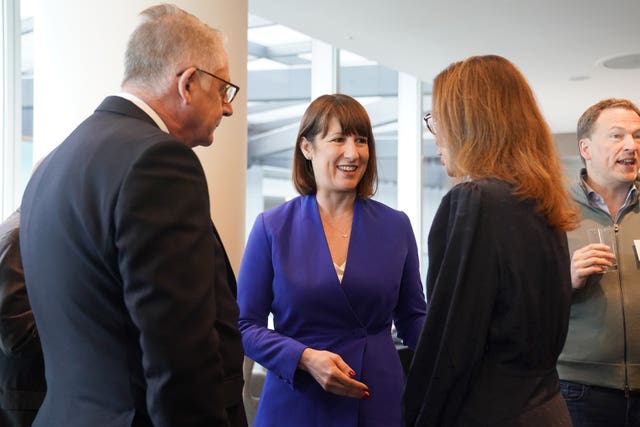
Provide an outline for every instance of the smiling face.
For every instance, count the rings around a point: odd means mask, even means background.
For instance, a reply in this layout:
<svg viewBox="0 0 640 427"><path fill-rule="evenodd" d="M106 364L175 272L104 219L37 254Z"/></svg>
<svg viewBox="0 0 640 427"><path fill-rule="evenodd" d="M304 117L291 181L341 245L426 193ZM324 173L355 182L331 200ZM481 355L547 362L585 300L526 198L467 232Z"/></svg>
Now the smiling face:
<svg viewBox="0 0 640 427"><path fill-rule="evenodd" d="M318 194L330 194L336 192L342 193L355 192L366 170L369 158L369 150L367 138L359 135L343 135L342 126L335 117L330 120L326 135L317 135L313 141L308 141L305 137L302 141L300 148L305 158L311 161Z"/></svg>
<svg viewBox="0 0 640 427"><path fill-rule="evenodd" d="M637 179L640 156L640 116L634 111L622 108L611 108L603 111L595 122L592 133L579 141L580 151L586 163L588 183L596 188L619 189L626 191L631 183Z"/></svg>

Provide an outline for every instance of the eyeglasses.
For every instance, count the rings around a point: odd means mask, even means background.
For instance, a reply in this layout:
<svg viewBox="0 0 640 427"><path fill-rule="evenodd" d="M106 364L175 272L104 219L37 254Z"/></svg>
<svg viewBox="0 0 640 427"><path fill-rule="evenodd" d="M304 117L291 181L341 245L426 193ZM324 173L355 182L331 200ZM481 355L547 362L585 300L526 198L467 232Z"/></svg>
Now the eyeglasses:
<svg viewBox="0 0 640 427"><path fill-rule="evenodd" d="M432 114L433 113L427 113L423 118L425 122L427 129L434 135L436 135L436 122Z"/></svg>
<svg viewBox="0 0 640 427"><path fill-rule="evenodd" d="M221 89L221 93L224 93L224 102L230 104L234 99L238 92L240 88L236 85L221 78L209 72L194 66L197 72L201 72L221 81L226 85ZM183 70L176 75L179 76L187 70Z"/></svg>

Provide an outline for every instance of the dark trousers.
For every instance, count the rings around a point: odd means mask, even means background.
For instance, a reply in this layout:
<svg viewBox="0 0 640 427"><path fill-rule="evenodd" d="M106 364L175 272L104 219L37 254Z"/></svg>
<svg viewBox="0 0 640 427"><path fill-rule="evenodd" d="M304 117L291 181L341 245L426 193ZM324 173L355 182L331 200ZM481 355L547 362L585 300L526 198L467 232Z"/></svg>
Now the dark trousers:
<svg viewBox="0 0 640 427"><path fill-rule="evenodd" d="M640 426L640 392L630 392L626 394L622 390L586 385L561 380L561 390L568 407L574 427L631 427Z"/></svg>

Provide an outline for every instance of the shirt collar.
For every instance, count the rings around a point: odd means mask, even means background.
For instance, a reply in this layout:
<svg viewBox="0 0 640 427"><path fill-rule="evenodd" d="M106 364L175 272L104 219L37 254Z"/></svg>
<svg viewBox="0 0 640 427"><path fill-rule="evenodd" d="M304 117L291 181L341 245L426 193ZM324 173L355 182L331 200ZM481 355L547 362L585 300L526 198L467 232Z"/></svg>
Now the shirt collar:
<svg viewBox="0 0 640 427"><path fill-rule="evenodd" d="M602 196L597 193L593 188L588 185L587 180L587 174L586 169L583 169L580 174L580 184L584 191L587 196L587 199L590 205L600 208L607 212L609 212L607 207ZM620 210L629 205L635 198L636 194L638 190L636 186L635 180L630 187L624 202Z"/></svg>
<svg viewBox="0 0 640 427"><path fill-rule="evenodd" d="M156 112L145 102L143 100L132 94L127 92L121 92L116 95L130 101L133 103L151 117L153 121L157 124L160 129L166 133L170 133L169 132L168 128L164 122Z"/></svg>

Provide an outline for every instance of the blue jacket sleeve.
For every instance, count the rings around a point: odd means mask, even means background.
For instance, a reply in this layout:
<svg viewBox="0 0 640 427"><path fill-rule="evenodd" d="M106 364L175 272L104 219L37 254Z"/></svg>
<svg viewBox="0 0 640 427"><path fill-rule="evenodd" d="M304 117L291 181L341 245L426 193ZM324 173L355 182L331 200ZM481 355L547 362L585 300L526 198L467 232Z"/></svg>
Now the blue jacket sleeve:
<svg viewBox="0 0 640 427"><path fill-rule="evenodd" d="M306 346L293 338L288 337L268 328L268 319L274 297L272 285L274 277L274 265L277 261L273 256L273 237L267 231L264 221L264 215L260 214L256 220L247 242L238 277L238 303L240 310L239 325L246 354L254 360L277 375L293 387L293 382L298 363L301 355Z"/></svg>

